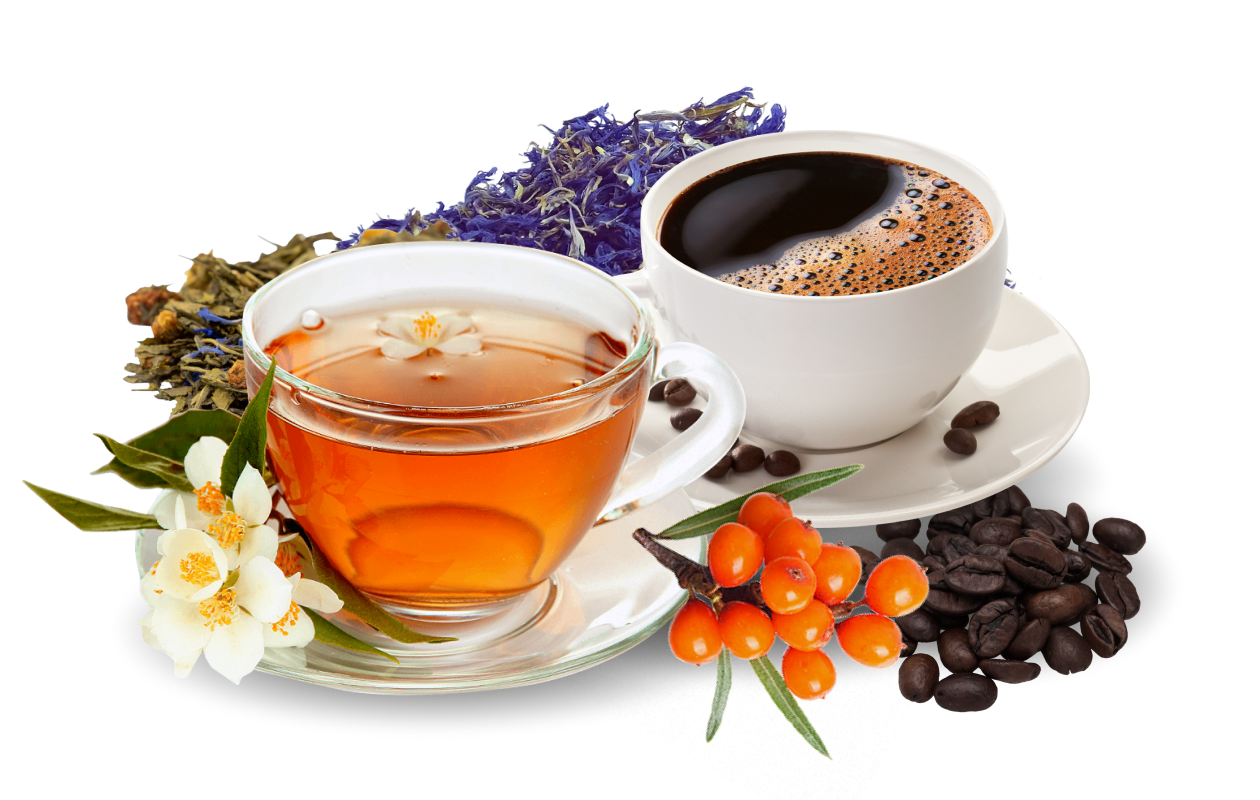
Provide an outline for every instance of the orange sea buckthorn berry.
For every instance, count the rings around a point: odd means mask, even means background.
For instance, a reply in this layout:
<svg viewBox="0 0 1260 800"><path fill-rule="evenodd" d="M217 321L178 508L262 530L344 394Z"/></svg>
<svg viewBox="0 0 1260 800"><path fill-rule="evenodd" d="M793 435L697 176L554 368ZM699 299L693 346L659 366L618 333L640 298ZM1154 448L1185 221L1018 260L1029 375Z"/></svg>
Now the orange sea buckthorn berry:
<svg viewBox="0 0 1260 800"><path fill-rule="evenodd" d="M714 580L722 587L733 587L745 583L754 576L763 563L764 546L760 537L751 529L739 523L728 523L719 527L712 536L708 548L708 565Z"/></svg>
<svg viewBox="0 0 1260 800"><path fill-rule="evenodd" d="M883 560L873 568L868 578L865 591L865 603L875 612L891 617L907 614L920 607L928 595L929 587L924 569L909 556L897 555Z"/></svg>
<svg viewBox="0 0 1260 800"><path fill-rule="evenodd" d="M836 681L836 670L831 660L822 650L806 651L789 648L784 655L782 663L782 675L789 690L797 697L803 699L812 699L824 697L834 686Z"/></svg>
<svg viewBox="0 0 1260 800"><path fill-rule="evenodd" d="M743 504L738 515L737 521L753 530L765 540L779 523L793 516L790 506L780 495L767 492L760 492L750 496Z"/></svg>
<svg viewBox="0 0 1260 800"><path fill-rule="evenodd" d="M899 628L891 619L880 614L864 614L849 617L837 624L837 637L842 648L851 658L864 665L879 668L890 666L898 661L903 645Z"/></svg>
<svg viewBox="0 0 1260 800"><path fill-rule="evenodd" d="M773 614L772 620L775 632L791 647L798 650L809 651L820 649L830 640L835 626L834 617L829 607L815 599L811 599L801 611L790 614Z"/></svg>
<svg viewBox="0 0 1260 800"><path fill-rule="evenodd" d="M813 597L816 586L815 574L809 564L802 559L786 555L768 563L762 573L760 587L763 600L772 611L779 614L791 614L803 610Z"/></svg>
<svg viewBox="0 0 1260 800"><path fill-rule="evenodd" d="M723 644L737 657L749 660L763 656L769 651L775 640L775 628L770 618L763 611L752 604L736 601L727 604L718 618L718 626Z"/></svg>
<svg viewBox="0 0 1260 800"><path fill-rule="evenodd" d="M716 616L712 609L704 603L692 598L681 608L672 621L669 632L669 642L671 650L680 660L697 665L707 663L717 658L723 646Z"/></svg>
<svg viewBox="0 0 1260 800"><path fill-rule="evenodd" d="M793 517L780 522L766 539L765 550L765 560L770 561L783 556L795 556L804 560L812 566L819 556L822 544L821 534L808 522L804 522Z"/></svg>
<svg viewBox="0 0 1260 800"><path fill-rule="evenodd" d="M850 547L827 543L821 546L820 555L813 565L817 584L814 596L826 605L835 605L844 601L853 591L860 579L862 568L861 559L858 553Z"/></svg>

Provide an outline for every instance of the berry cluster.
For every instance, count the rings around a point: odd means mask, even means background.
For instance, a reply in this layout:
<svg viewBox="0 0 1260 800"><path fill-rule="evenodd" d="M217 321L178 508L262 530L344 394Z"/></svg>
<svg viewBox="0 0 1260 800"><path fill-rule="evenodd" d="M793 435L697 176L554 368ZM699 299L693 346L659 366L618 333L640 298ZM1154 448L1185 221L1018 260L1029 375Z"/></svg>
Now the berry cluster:
<svg viewBox="0 0 1260 800"><path fill-rule="evenodd" d="M762 492L750 496L741 507L736 521L719 526L709 542L707 570L642 537L635 536L694 593L673 620L668 636L672 652L685 663L702 664L716 659L724 647L741 659L757 659L767 654L777 637L789 645L782 661L782 675L789 690L800 699L824 697L836 683L835 667L823 649L835 633L841 648L858 663L873 667L886 667L896 663L904 646L899 628L891 619L917 610L927 597L929 586L923 569L911 558L900 556L883 560L867 575L864 595L858 601L847 600L862 580L863 560L853 548L824 542L811 523L794 518L789 503L777 494ZM862 605L875 613L853 614Z"/></svg>

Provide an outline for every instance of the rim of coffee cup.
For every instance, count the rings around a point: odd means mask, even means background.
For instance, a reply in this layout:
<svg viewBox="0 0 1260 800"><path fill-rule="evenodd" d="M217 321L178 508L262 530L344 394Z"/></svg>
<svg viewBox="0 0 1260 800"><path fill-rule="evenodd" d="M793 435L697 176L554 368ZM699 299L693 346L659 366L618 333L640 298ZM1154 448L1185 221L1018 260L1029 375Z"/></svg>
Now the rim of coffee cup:
<svg viewBox="0 0 1260 800"><path fill-rule="evenodd" d="M303 392L346 407L387 415L393 412L410 422L417 422L417 411L433 417L466 417L471 412L495 413L552 404L558 405L578 400L605 390L639 367L652 351L655 341L654 322L642 301L628 288L605 273L580 261L550 251L505 244L451 240L444 242L394 242L336 251L309 260L267 282L249 298L242 314L242 345L245 357L265 373L272 361L254 336L253 325L260 305L281 286L309 267L325 268L330 259L348 261L380 248L424 248L420 252L495 248L503 250L508 258L560 262L576 267L613 286L636 309L640 321L633 346L628 347L627 355L612 369L588 383L545 396L502 404L455 407L417 406L393 404L338 392L309 382L276 365L275 378Z"/></svg>
<svg viewBox="0 0 1260 800"><path fill-rule="evenodd" d="M643 202L641 218L641 241L644 252L649 248L673 268L685 270L696 277L731 291L745 293L754 291L768 300L784 302L867 301L900 295L951 279L989 253L1005 235L1006 224L1005 209L990 179L971 163L947 151L909 139L871 132L817 129L764 134L724 143L689 158L666 173L649 190ZM984 247L965 263L936 278L882 292L814 297L757 291L721 281L687 265L668 252L660 242L659 228L669 207L686 189L715 174L742 164L774 156L798 153L836 152L892 158L881 153L846 149L795 148L777 149L710 169L691 179L679 176L710 162L724 162L733 152L766 147L767 142L796 141L813 137L844 137L856 140L865 138L904 145L953 162L976 177L990 199L980 201L993 222L993 234ZM965 185L968 191L974 194L976 182L962 180L931 165L908 159L898 159L933 169ZM670 196L662 201L663 190Z"/></svg>

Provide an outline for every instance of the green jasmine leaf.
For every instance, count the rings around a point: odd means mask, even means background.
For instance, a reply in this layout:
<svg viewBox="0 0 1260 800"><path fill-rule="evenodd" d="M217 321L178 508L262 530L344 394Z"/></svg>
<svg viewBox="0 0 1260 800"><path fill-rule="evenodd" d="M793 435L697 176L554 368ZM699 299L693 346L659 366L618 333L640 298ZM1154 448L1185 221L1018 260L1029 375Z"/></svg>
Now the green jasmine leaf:
<svg viewBox="0 0 1260 800"><path fill-rule="evenodd" d="M315 640L349 650L377 655L390 660L397 664L399 660L390 654L375 647L353 636L325 619L318 613L308 608L302 607L312 621L315 631Z"/></svg>
<svg viewBox="0 0 1260 800"><path fill-rule="evenodd" d="M227 442L231 441L240 422L240 417L226 411L214 410L191 410L170 418L165 423L126 442L131 447L167 458L182 464L189 447L204 436L212 436ZM129 483L140 488L164 488L170 485L161 477L151 472L129 466L117 457L91 474L114 473Z"/></svg>
<svg viewBox="0 0 1260 800"><path fill-rule="evenodd" d="M750 661L754 671L774 703L779 710L811 747L830 759L830 755L821 739L806 717L787 687L781 675L766 655Z"/></svg>
<svg viewBox="0 0 1260 800"><path fill-rule="evenodd" d="M127 467L157 476L166 486L179 491L191 492L193 488L188 480L180 463L160 454L150 452L117 441L101 434L95 434L112 454Z"/></svg>
<svg viewBox="0 0 1260 800"><path fill-rule="evenodd" d="M712 741L722 721L732 681L731 657L728 649L722 648L717 663L717 680L711 713L706 732L706 742Z"/></svg>
<svg viewBox="0 0 1260 800"><path fill-rule="evenodd" d="M789 502L835 483L860 471L864 465L856 464L843 467L797 475L761 488L684 519L664 531L658 538L665 539L686 539L710 534L723 524L736 521L741 507L748 497L759 492L769 492L781 495Z"/></svg>
<svg viewBox="0 0 1260 800"><path fill-rule="evenodd" d="M221 490L225 496L230 496L246 464L253 466L261 472L265 472L265 464L267 433L266 421L269 401L276 365L274 358L270 367L256 394L250 402L241 418L240 423L223 459L221 475Z"/></svg>
<svg viewBox="0 0 1260 800"><path fill-rule="evenodd" d="M83 500L49 490L24 481L22 482L65 519L83 531L110 531L156 529L161 527L153 516Z"/></svg>

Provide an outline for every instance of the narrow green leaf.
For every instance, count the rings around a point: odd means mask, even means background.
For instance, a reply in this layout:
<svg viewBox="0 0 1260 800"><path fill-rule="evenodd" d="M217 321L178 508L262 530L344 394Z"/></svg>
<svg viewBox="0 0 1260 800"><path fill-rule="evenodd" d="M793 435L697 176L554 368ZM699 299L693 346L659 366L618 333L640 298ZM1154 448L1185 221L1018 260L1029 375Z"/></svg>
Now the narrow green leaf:
<svg viewBox="0 0 1260 800"><path fill-rule="evenodd" d="M218 410L190 410L170 418L165 423L126 442L132 447L182 463L190 446L204 436L212 436L227 442L231 441L241 418L229 412ZM114 473L129 483L140 488L167 487L166 481L153 473L127 466L119 458L115 458L96 470L93 474Z"/></svg>
<svg viewBox="0 0 1260 800"><path fill-rule="evenodd" d="M415 632L363 594L341 575L331 564L313 541L308 541L317 580L331 588L344 603L344 609L375 629L396 641L407 643L435 643L455 641L452 637L435 637Z"/></svg>
<svg viewBox="0 0 1260 800"><path fill-rule="evenodd" d="M818 734L812 726L788 689L781 675L766 655L750 661L752 668L776 706L802 737L816 750L830 759L830 755Z"/></svg>
<svg viewBox="0 0 1260 800"><path fill-rule="evenodd" d="M740 509L749 496L761 492L769 492L781 495L789 502L835 483L860 471L864 465L857 464L798 475L763 487L682 520L664 531L658 538L665 539L686 539L710 534L723 524L736 521Z"/></svg>
<svg viewBox="0 0 1260 800"><path fill-rule="evenodd" d="M391 660L395 663L399 663L397 658L353 636L325 619L316 612L308 608L302 607L312 621L315 631L315 640L348 650L372 654Z"/></svg>
<svg viewBox="0 0 1260 800"><path fill-rule="evenodd" d="M122 443L102 434L95 434L115 457L128 467L146 472L156 476L167 486L180 491L191 492L193 488L185 475L182 464L165 456Z"/></svg>
<svg viewBox="0 0 1260 800"><path fill-rule="evenodd" d="M82 531L110 531L156 529L160 528L156 518L150 515L95 503L52 491L24 481L27 486L59 514Z"/></svg>
<svg viewBox="0 0 1260 800"><path fill-rule="evenodd" d="M256 394L247 406L222 462L221 479L221 489L225 496L230 496L246 464L252 465L261 472L265 471L267 432L266 424L269 401L276 365L274 358L270 367Z"/></svg>
<svg viewBox="0 0 1260 800"><path fill-rule="evenodd" d="M728 649L722 648L717 663L717 678L711 713L706 732L706 742L712 741L721 723L727 702L732 681L731 657Z"/></svg>

